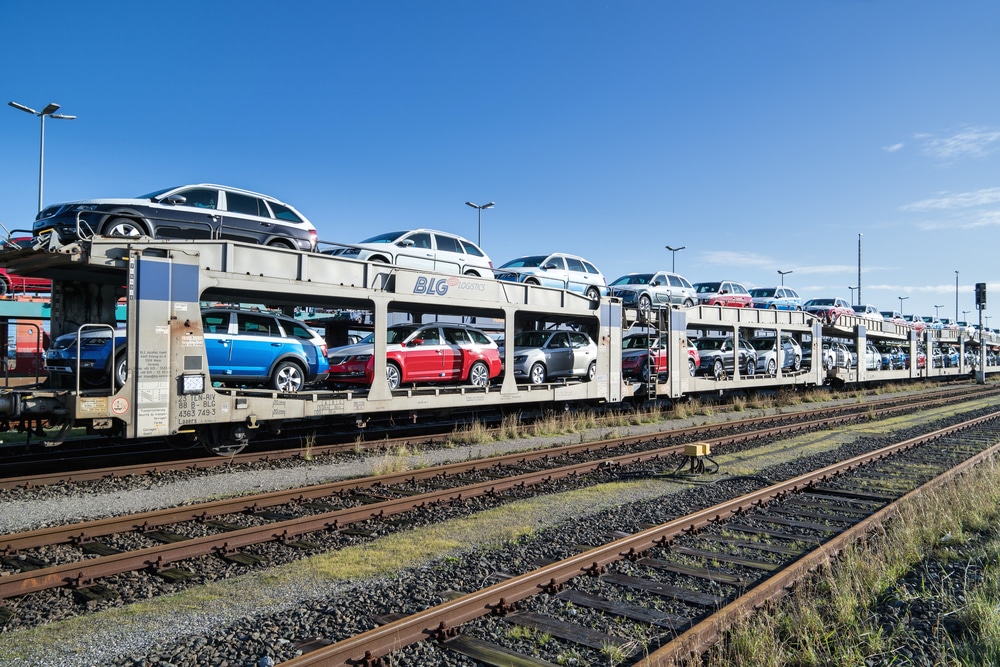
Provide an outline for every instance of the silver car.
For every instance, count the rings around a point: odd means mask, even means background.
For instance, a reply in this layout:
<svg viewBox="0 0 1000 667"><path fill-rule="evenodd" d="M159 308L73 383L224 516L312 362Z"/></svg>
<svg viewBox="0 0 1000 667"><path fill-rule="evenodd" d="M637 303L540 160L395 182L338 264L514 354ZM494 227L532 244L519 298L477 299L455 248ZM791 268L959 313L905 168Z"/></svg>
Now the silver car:
<svg viewBox="0 0 1000 667"><path fill-rule="evenodd" d="M548 255L537 255L520 257L507 262L496 270L496 279L501 280L557 288L584 294L595 301L607 292L606 281L602 273L590 262L580 257L563 253L553 253Z"/></svg>
<svg viewBox="0 0 1000 667"><path fill-rule="evenodd" d="M576 331L558 330L533 330L519 333L514 338L513 372L516 380L527 381L533 384L541 384L552 378L570 376L581 377L588 381L593 379L596 373L597 344L585 333Z"/></svg>
<svg viewBox="0 0 1000 667"><path fill-rule="evenodd" d="M471 241L451 233L427 229L389 232L366 239L357 244L340 247L325 253L348 258L384 263L407 268L450 274L493 278L492 261L482 250Z"/></svg>
<svg viewBox="0 0 1000 667"><path fill-rule="evenodd" d="M756 367L757 371L772 376L776 375L778 365L775 341L775 336L761 336L751 338L749 342L757 352ZM783 371L790 369L798 372L802 366L802 347L791 335L783 334L781 338L782 344L781 367Z"/></svg>
<svg viewBox="0 0 1000 667"><path fill-rule="evenodd" d="M615 280L609 286L609 295L621 298L624 306L637 308L641 313L649 313L652 308L661 308L676 305L692 308L697 302L697 296L691 283L685 277L666 271L661 271L656 273L630 273Z"/></svg>

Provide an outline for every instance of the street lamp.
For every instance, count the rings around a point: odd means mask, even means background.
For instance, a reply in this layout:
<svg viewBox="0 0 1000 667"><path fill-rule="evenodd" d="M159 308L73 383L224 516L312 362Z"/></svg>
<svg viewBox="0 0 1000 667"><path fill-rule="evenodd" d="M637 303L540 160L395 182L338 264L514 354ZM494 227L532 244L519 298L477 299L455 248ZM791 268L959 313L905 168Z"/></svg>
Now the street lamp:
<svg viewBox="0 0 1000 667"><path fill-rule="evenodd" d="M466 204L471 207L478 209L478 230L477 245L481 246L481 214L483 209L489 209L494 208L495 202L490 202L486 204L480 205L475 204L470 201L467 201Z"/></svg>
<svg viewBox="0 0 1000 667"><path fill-rule="evenodd" d="M967 317L968 312L969 313L974 311L968 310L965 310L961 311L963 318L962 316L962 321L967 321L966 317Z"/></svg>
<svg viewBox="0 0 1000 667"><path fill-rule="evenodd" d="M955 308L955 320L958 321L959 309L959 271L955 269L956 281L956 285Z"/></svg>
<svg viewBox="0 0 1000 667"><path fill-rule="evenodd" d="M939 309L944 306L942 305L934 305L935 311L935 318L939 320Z"/></svg>
<svg viewBox="0 0 1000 667"><path fill-rule="evenodd" d="M686 246L675 247L668 245L664 247L672 253L672 267L671 271L674 273L676 272L675 267L675 261L677 251L685 250Z"/></svg>
<svg viewBox="0 0 1000 667"><path fill-rule="evenodd" d="M854 290L859 290L860 292L860 287L848 286L848 288L851 292L851 301L853 305L854 299Z"/></svg>
<svg viewBox="0 0 1000 667"><path fill-rule="evenodd" d="M900 296L898 297L900 304L900 313L902 316L903 310L903 301L910 298L909 296Z"/></svg>
<svg viewBox="0 0 1000 667"><path fill-rule="evenodd" d="M776 271L780 274L781 278L781 284L783 287L784 283L784 277L785 275L793 273L793 270L784 271L780 270Z"/></svg>
<svg viewBox="0 0 1000 667"><path fill-rule="evenodd" d="M861 271L862 263L862 238L863 234L859 232L858 237L858 284L857 288L858 298L858 305L860 305L862 300L862 269Z"/></svg>
<svg viewBox="0 0 1000 667"><path fill-rule="evenodd" d="M50 103L41 111L37 111L31 108L12 101L10 101L9 106L40 117L41 122L40 145L39 175L38 198L38 210L41 211L43 203L44 149L44 138L45 118L50 117L56 119L61 119L72 120L77 116L58 114L54 113L60 108L60 104Z"/></svg>

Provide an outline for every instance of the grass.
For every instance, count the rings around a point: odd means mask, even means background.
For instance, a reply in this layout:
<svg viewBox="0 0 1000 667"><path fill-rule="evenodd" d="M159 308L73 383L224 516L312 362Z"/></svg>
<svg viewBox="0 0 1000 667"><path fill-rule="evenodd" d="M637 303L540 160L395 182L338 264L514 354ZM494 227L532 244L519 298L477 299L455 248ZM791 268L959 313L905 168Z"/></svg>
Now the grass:
<svg viewBox="0 0 1000 667"><path fill-rule="evenodd" d="M763 665L777 667L781 666L894 664L893 657L899 649L920 643L905 615L893 624L879 610L885 602L905 606L916 599L935 601L935 665L970 665L1000 664L1000 531L995 527L1000 514L1000 468L995 462L981 467L956 482L913 499L882 533L847 549L835 565L797 588L793 594L731 630L724 642L710 651L704 663L707 667ZM927 575L918 589L912 591L899 583L908 572L918 572L930 562L963 564L959 571L982 571L960 582L950 581L946 587L941 577Z"/></svg>

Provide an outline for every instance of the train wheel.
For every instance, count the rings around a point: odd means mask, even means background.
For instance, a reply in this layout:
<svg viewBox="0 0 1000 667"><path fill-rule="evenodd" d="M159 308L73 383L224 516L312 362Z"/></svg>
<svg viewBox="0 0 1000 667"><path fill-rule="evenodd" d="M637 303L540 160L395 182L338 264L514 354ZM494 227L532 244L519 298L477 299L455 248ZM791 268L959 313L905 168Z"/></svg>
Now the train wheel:
<svg viewBox="0 0 1000 667"><path fill-rule="evenodd" d="M536 362L531 368L529 372L529 379L532 384L541 384L545 382L546 378L546 370L544 365L540 362Z"/></svg>
<svg viewBox="0 0 1000 667"><path fill-rule="evenodd" d="M249 443L249 433L244 424L215 424L207 426L204 430L199 432L205 447L209 452L219 456L234 456L242 451Z"/></svg>
<svg viewBox="0 0 1000 667"><path fill-rule="evenodd" d="M477 361L471 366L469 374L469 381L473 386L480 387L486 387L489 383L490 378L488 366L485 363Z"/></svg>
<svg viewBox="0 0 1000 667"><path fill-rule="evenodd" d="M180 433L168 436L166 440L170 447L179 450L186 450L191 449L197 446L201 443L197 436L197 434L192 432L193 433Z"/></svg>

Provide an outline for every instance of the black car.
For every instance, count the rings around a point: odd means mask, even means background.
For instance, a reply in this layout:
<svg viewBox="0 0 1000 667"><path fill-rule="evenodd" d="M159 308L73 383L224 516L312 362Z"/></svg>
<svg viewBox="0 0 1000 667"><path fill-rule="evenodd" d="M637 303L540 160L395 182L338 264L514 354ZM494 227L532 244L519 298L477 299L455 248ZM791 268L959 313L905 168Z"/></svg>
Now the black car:
<svg viewBox="0 0 1000 667"><path fill-rule="evenodd" d="M315 250L318 235L312 223L290 206L266 195L230 187L210 184L195 184L163 189L131 199L96 199L51 205L39 212L33 225L34 237L54 232L62 244L96 235L128 237L148 236L165 239L223 239L303 250Z"/></svg>

